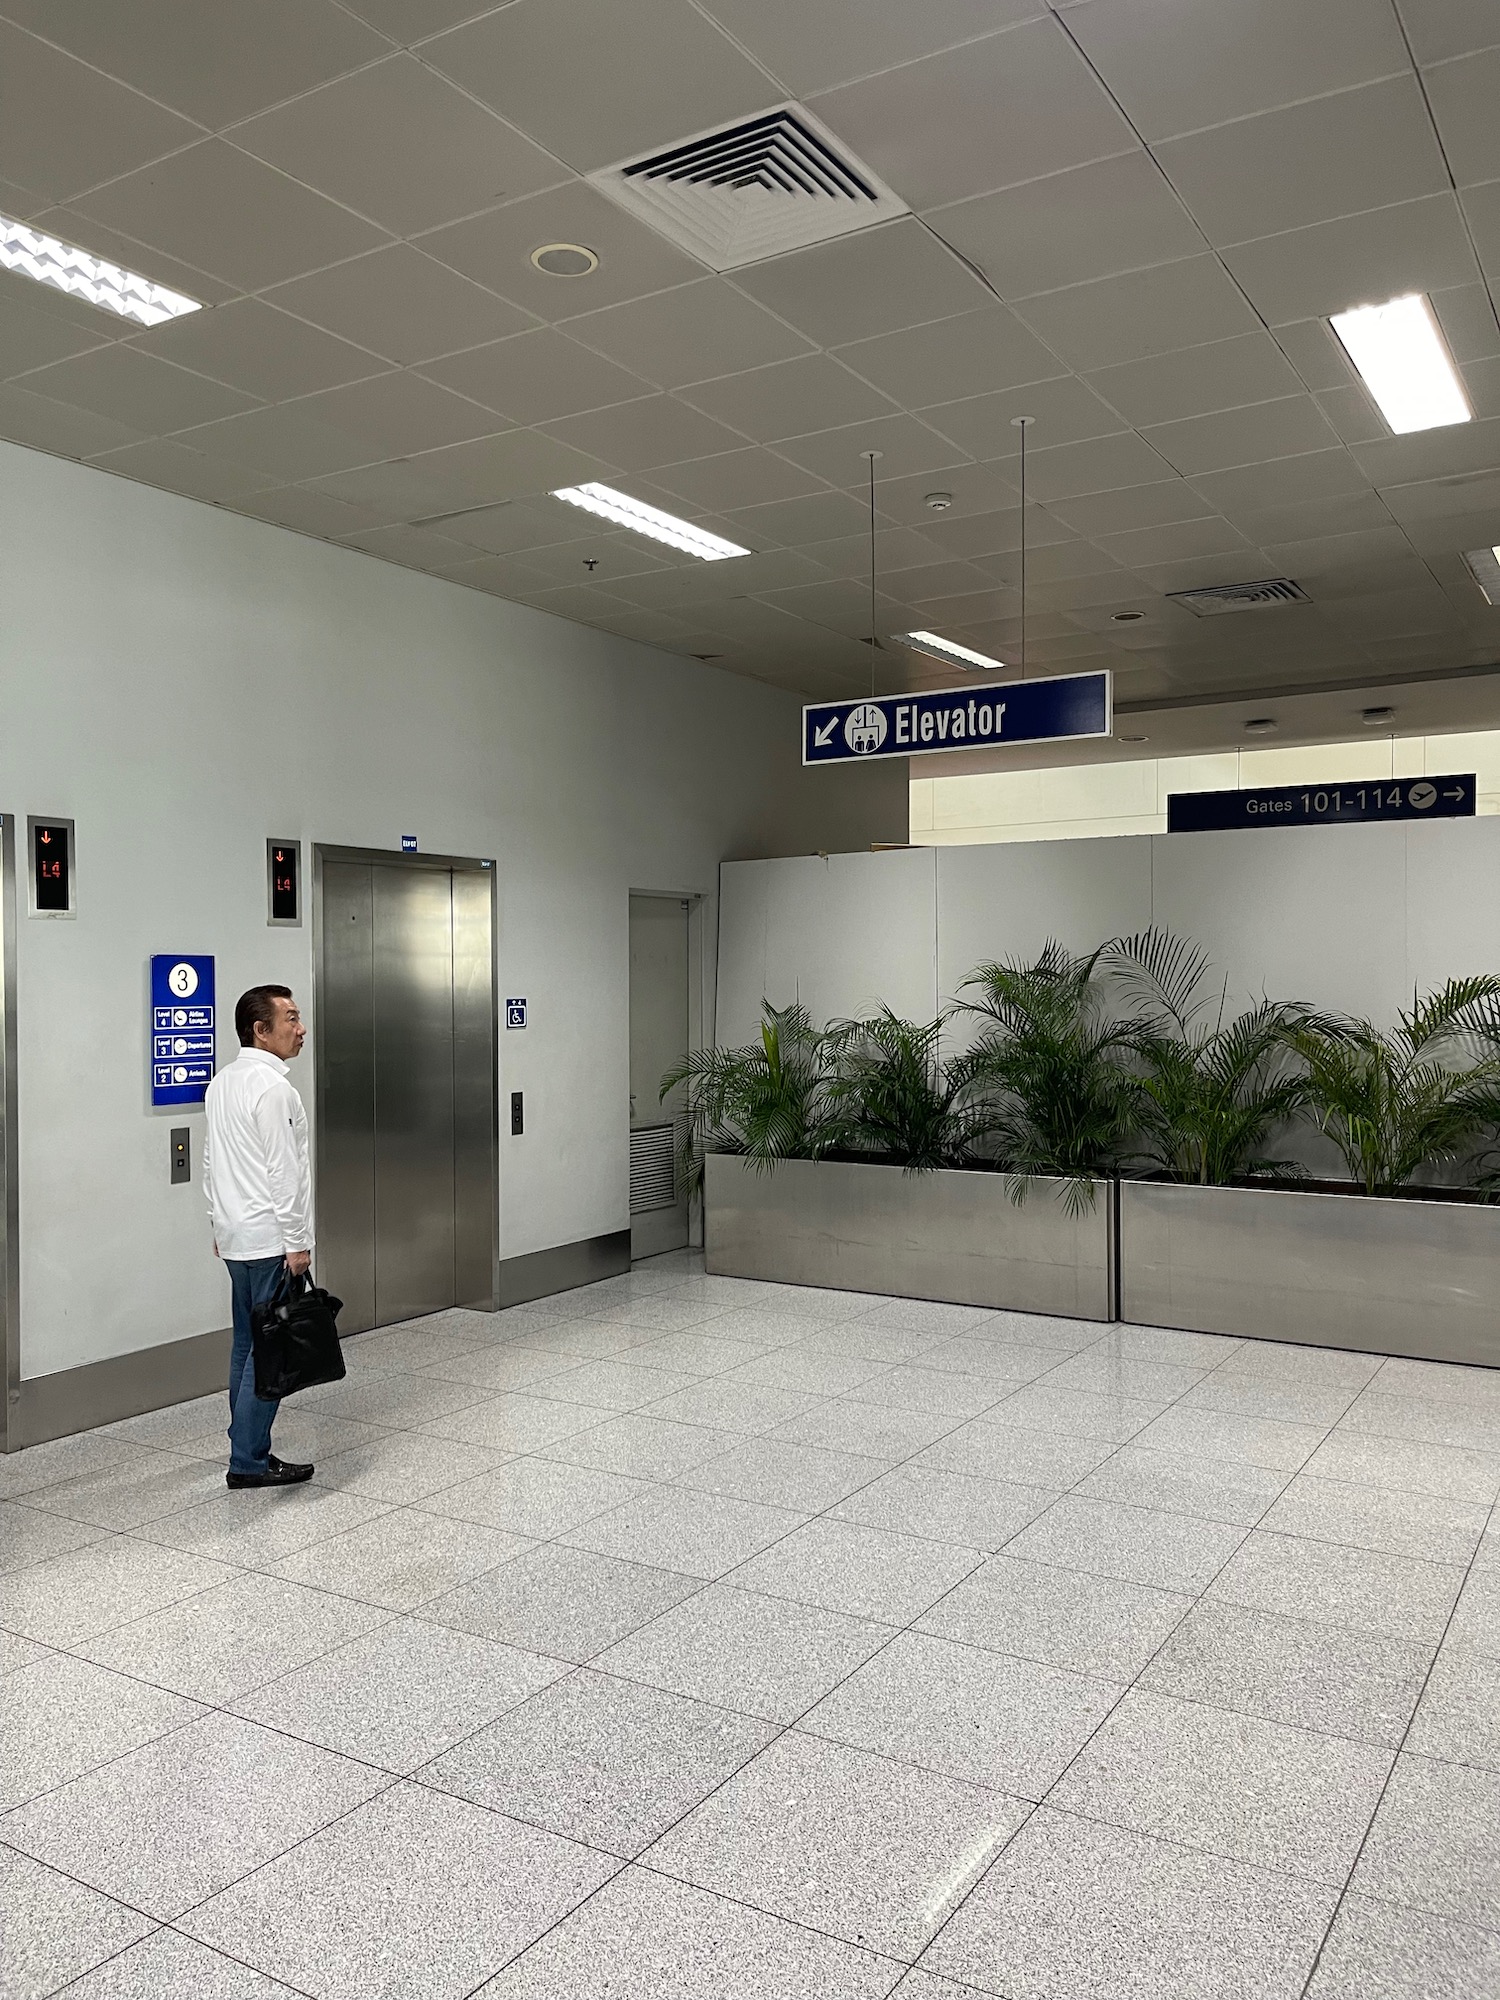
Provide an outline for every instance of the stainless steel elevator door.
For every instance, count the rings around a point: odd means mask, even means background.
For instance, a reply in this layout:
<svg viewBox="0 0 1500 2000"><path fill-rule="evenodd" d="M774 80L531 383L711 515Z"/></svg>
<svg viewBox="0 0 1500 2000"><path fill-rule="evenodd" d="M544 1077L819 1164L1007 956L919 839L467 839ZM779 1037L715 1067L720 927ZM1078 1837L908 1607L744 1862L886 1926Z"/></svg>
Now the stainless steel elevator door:
<svg viewBox="0 0 1500 2000"><path fill-rule="evenodd" d="M318 1194L319 1261L325 1281L346 1303L340 1326L350 1333L464 1304L492 1304L495 1213L492 935L490 877L475 870L324 858L320 899Z"/></svg>

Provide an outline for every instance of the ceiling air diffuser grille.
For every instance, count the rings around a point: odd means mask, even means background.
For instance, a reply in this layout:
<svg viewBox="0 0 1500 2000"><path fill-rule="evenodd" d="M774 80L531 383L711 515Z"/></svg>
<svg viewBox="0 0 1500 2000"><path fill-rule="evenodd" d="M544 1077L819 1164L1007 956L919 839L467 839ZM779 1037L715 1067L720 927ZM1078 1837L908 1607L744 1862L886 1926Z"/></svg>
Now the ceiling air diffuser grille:
<svg viewBox="0 0 1500 2000"><path fill-rule="evenodd" d="M1201 617L1258 609L1280 604L1310 602L1308 595L1293 581L1284 577L1234 584L1218 585L1167 593L1168 601L1180 604Z"/></svg>
<svg viewBox="0 0 1500 2000"><path fill-rule="evenodd" d="M788 105L591 176L604 193L716 270L731 269L844 234L906 212L906 205L800 106Z"/></svg>

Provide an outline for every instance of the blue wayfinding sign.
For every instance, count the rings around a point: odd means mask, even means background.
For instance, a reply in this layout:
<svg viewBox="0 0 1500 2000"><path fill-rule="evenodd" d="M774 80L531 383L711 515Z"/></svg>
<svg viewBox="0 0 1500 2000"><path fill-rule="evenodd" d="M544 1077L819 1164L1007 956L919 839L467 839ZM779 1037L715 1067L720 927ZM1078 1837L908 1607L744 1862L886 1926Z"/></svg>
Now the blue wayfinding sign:
<svg viewBox="0 0 1500 2000"><path fill-rule="evenodd" d="M1412 779L1366 780L1320 785L1297 785L1168 795L1167 832L1173 832L1417 820L1475 816L1477 777L1471 773Z"/></svg>
<svg viewBox="0 0 1500 2000"><path fill-rule="evenodd" d="M1101 737L1112 734L1112 685L1109 671L1006 683L987 682L973 690L963 687L809 705L803 709L803 764L808 765L930 754L956 748L987 747L1068 738Z"/></svg>
<svg viewBox="0 0 1500 2000"><path fill-rule="evenodd" d="M159 953L151 958L151 1004L148 1043L152 1106L202 1104L215 1067L215 977L213 956Z"/></svg>

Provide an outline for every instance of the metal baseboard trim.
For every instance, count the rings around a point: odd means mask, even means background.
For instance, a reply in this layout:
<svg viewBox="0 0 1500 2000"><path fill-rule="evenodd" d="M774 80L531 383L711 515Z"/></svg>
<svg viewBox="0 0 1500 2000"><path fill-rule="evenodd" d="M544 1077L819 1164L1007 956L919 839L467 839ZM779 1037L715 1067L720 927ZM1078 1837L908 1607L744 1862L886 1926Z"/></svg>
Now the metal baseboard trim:
<svg viewBox="0 0 1500 2000"><path fill-rule="evenodd" d="M23 1381L5 1449L11 1450L42 1443L227 1389L232 1330L223 1328Z"/></svg>
<svg viewBox="0 0 1500 2000"><path fill-rule="evenodd" d="M631 1232L629 1228L502 1260L499 1267L499 1307L507 1308L627 1272L631 1263Z"/></svg>

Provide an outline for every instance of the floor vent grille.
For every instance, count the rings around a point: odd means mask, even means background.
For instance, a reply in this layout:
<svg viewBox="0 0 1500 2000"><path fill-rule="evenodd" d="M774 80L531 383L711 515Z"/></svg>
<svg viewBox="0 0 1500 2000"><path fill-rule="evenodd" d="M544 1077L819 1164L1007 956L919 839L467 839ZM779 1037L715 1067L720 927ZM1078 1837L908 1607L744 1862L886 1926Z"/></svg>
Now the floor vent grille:
<svg viewBox="0 0 1500 2000"><path fill-rule="evenodd" d="M1258 609L1280 604L1311 601L1298 584L1286 577L1233 584L1206 586L1195 589L1167 593L1168 601L1180 604L1201 617Z"/></svg>
<svg viewBox="0 0 1500 2000"><path fill-rule="evenodd" d="M787 105L590 176L598 188L717 271L735 268L851 232L906 212L906 206L801 106Z"/></svg>
<svg viewBox="0 0 1500 2000"><path fill-rule="evenodd" d="M675 1205L677 1199L675 1169L676 1138L675 1125L669 1124L633 1129L630 1134L629 1207L632 1215Z"/></svg>

